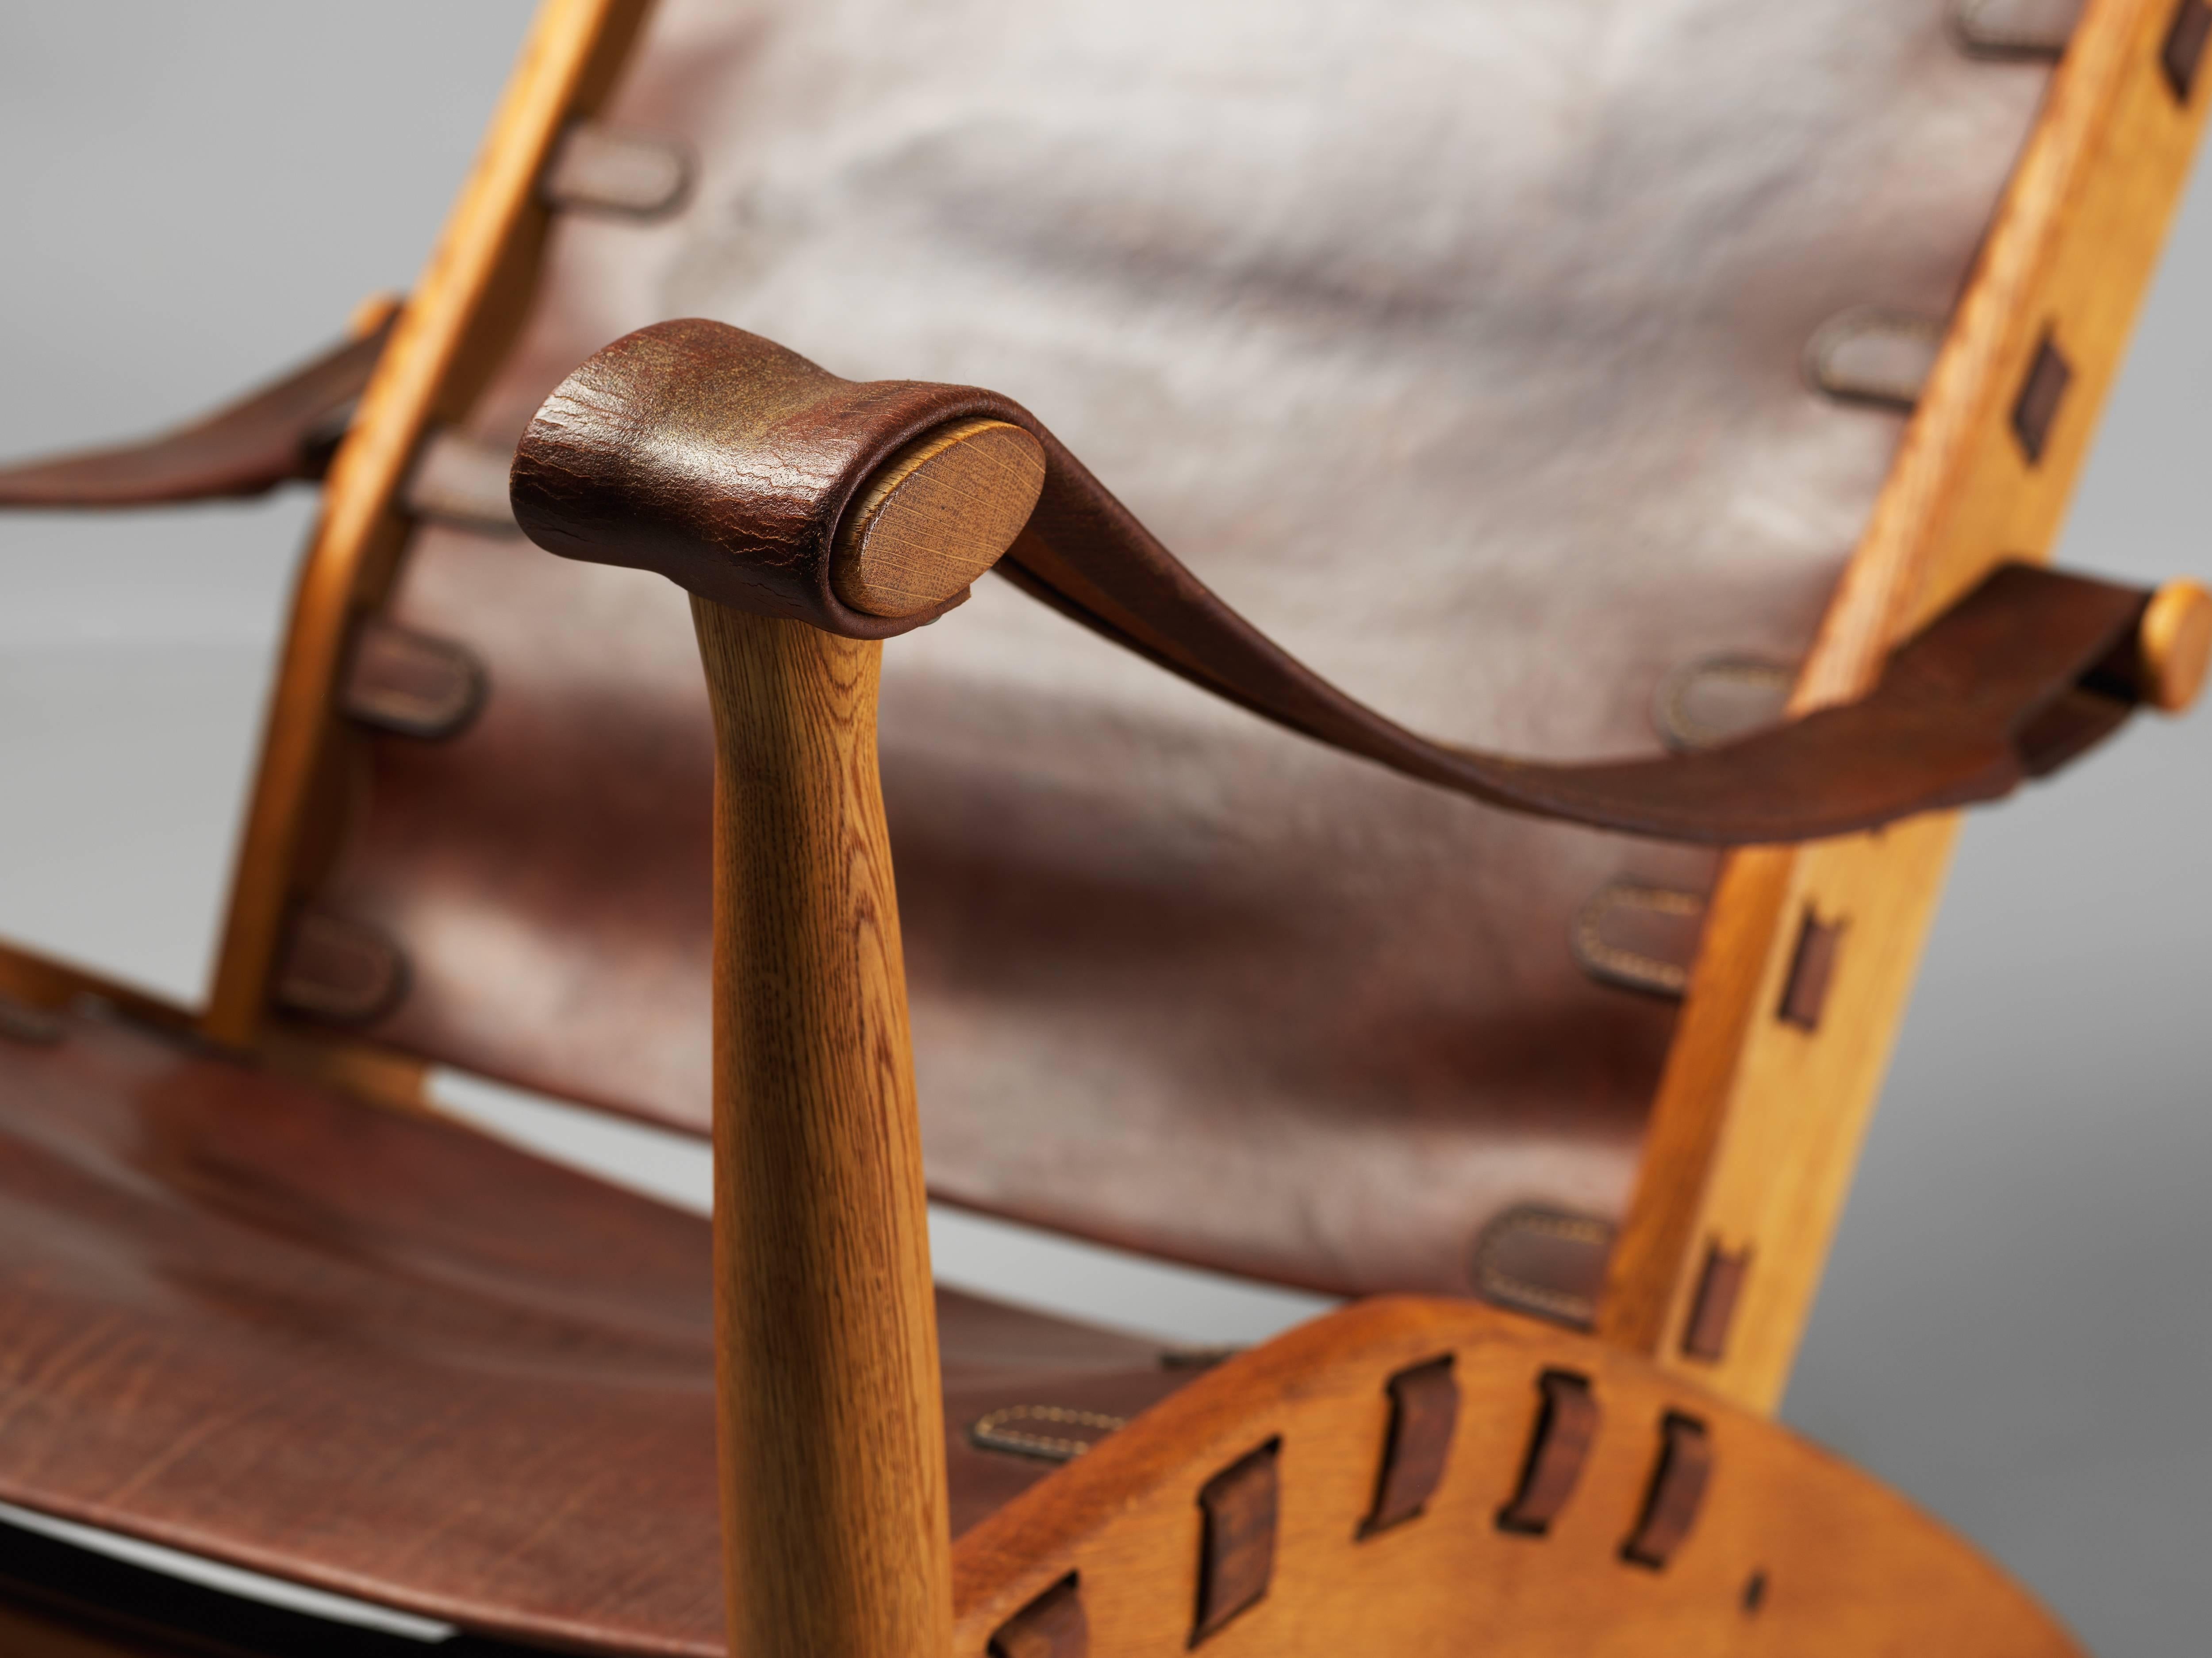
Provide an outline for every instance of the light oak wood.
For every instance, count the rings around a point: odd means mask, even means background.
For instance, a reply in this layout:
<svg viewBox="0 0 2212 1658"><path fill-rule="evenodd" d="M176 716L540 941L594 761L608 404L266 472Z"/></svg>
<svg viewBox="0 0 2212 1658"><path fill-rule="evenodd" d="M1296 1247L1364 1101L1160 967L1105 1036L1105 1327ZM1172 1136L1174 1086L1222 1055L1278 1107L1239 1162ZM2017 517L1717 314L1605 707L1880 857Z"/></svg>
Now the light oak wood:
<svg viewBox="0 0 2212 1658"><path fill-rule="evenodd" d="M1265 1597L1199 1645L1210 1658L1475 1653L1501 1658L1767 1652L1821 1658L1912 1652L2052 1658L2077 1650L2055 1622L1989 1563L1881 1485L1765 1420L1611 1345L1469 1303L1393 1297L1356 1304L1224 1362L963 1535L955 1554L957 1658L981 1658L994 1631L1052 1584L1076 1572L1092 1653L1128 1658L1186 1652L1198 1600L1199 1492L1211 1478L1271 1437L1279 1437L1279 1494L1273 1573ZM1448 1353L1461 1395L1456 1429L1440 1481L1419 1516L1362 1539L1388 1431L1391 1376ZM1497 1517L1520 1483L1546 1370L1585 1376L1600 1416L1588 1455L1565 1503L1541 1536L1501 1528ZM1675 1411L1702 1424L1713 1455L1711 1476L1686 1538L1661 1570L1623 1560L1652 1480L1662 1418Z"/></svg>
<svg viewBox="0 0 2212 1658"><path fill-rule="evenodd" d="M2160 586L2146 609L2139 633L2144 700L2170 714L2187 711L2200 696L2212 659L2212 592L2194 580L2177 580Z"/></svg>
<svg viewBox="0 0 2212 1658"><path fill-rule="evenodd" d="M1733 854L1724 865L1600 1310L1599 1330L1611 1340L1684 1366L1740 1402L1766 1410L1779 1400L1849 1186L1850 1165L1871 1109L1947 865L1952 829L1941 818L1793 851L1763 848ZM2179 104L2158 63L2172 9L2169 0L2091 0L2003 201L1865 535L1827 611L1791 703L1799 711L1847 699L1871 684L1889 647L1947 607L2002 559L2047 557L2197 145L2210 98ZM1847 925L1828 1013L1811 1033L1775 1017L1780 987L1807 907ZM1753 1253L1723 1358L1715 1364L1682 1357L1681 1342L1702 1262L1712 1245ZM2034 353L2047 333L2064 352L2074 375L2037 460L2029 460L2010 420Z"/></svg>
<svg viewBox="0 0 2212 1658"><path fill-rule="evenodd" d="M840 527L832 567L832 584L840 599L853 609L878 617L904 617L935 609L966 589L996 562L1025 524L1036 503L1046 475L1042 447L1030 434L1004 421L972 418L919 439L890 460L871 479Z"/></svg>
<svg viewBox="0 0 2212 1658"><path fill-rule="evenodd" d="M562 130L603 101L649 6L649 0L547 0L538 13L483 144L428 265L409 299L327 478L321 518L300 577L235 872L204 1034L230 1045L249 1045L261 1025L282 931L296 898L313 883L320 829L342 811L346 735L334 714L334 691L352 622L377 601L392 576L408 528L398 495L427 428L460 419L520 324L550 218L533 185Z"/></svg>
<svg viewBox="0 0 2212 1658"><path fill-rule="evenodd" d="M716 1309L724 1524L732 1649L753 1658L930 1658L946 1650L951 1621L946 1463L921 1152L897 910L877 768L876 703L882 647L693 600L715 720L714 1098Z"/></svg>

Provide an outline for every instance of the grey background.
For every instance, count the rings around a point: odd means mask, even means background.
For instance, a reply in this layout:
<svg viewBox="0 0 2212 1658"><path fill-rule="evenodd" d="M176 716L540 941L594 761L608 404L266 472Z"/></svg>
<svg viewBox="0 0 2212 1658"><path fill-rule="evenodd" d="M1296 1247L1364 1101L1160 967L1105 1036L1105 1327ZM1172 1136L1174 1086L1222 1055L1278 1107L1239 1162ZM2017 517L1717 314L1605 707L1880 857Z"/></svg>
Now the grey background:
<svg viewBox="0 0 2212 1658"><path fill-rule="evenodd" d="M2180 725L2147 720L2061 782L1972 819L1784 1413L1793 1424L1906 1491L2020 1573L2108 1658L2198 1649L2212 1621L2212 1446L2196 1410L2212 1380L2212 1209L2198 1195L2212 1174L2212 1004L2203 957L2212 938L2212 714ZM0 455L27 454L160 425L323 343L365 292L408 284L474 148L530 9L524 0L385 0L371 10L273 0L185 8L145 0L0 8ZM0 933L191 1000L200 997L290 571L311 507L301 492L253 504L99 519L0 519ZM2188 199L2059 552L2070 566L2145 580L2212 573L2202 505L2212 426L2212 174ZM946 1215L934 1235L946 1277L1182 1337L1261 1334L1315 1305ZM464 1078L441 1084L455 1108L696 1206L702 1170L695 1148L589 1125Z"/></svg>

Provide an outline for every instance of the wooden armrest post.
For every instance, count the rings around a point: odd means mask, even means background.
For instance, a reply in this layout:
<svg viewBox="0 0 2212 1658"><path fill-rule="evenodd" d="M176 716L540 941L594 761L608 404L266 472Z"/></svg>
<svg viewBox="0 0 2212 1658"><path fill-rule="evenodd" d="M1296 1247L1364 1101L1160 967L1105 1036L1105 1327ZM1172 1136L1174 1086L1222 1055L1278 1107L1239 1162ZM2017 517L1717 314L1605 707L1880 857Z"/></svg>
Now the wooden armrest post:
<svg viewBox="0 0 2212 1658"><path fill-rule="evenodd" d="M720 1454L732 1652L757 1658L933 1658L949 1649L951 1616L946 1463L919 1132L896 904L877 765L877 701L882 646L693 598L716 730L714 928L714 1238Z"/></svg>
<svg viewBox="0 0 2212 1658"><path fill-rule="evenodd" d="M744 1658L948 1658L952 1633L946 1454L919 1128L896 901L878 770L875 723L883 639L925 624L957 604L1024 529L1047 472L1042 445L980 392L913 383L848 383L759 337L692 319L625 336L578 368L541 407L517 449L510 489L518 522L540 545L565 556L658 571L690 592L715 730L714 1036L714 1256L718 1411L730 1649Z"/></svg>

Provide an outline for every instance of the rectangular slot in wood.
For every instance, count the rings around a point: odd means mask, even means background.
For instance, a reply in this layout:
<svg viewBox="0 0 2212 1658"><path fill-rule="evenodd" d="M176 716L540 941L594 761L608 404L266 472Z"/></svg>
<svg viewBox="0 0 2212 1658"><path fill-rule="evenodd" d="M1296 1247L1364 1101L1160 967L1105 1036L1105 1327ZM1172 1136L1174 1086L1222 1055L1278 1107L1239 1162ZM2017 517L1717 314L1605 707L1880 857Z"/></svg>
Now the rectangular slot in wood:
<svg viewBox="0 0 2212 1658"><path fill-rule="evenodd" d="M2046 331L2039 343L2012 412L2012 426L2026 459L2032 466L2040 461L2047 446L2051 430L2074 376L2072 366L2056 344L2051 332Z"/></svg>
<svg viewBox="0 0 2212 1658"><path fill-rule="evenodd" d="M1449 1354L1397 1372L1386 1385L1393 1406L1374 1507L1357 1533L1363 1540L1419 1515L1442 1481L1455 1430L1460 1395Z"/></svg>
<svg viewBox="0 0 2212 1658"><path fill-rule="evenodd" d="M1695 1522L1710 1478L1712 1464L1710 1438L1703 1421L1671 1411L1661 1421L1661 1449L1637 1526L1623 1546L1622 1556L1627 1562L1655 1570L1665 1567L1686 1540Z"/></svg>
<svg viewBox="0 0 2212 1658"><path fill-rule="evenodd" d="M2181 0L2173 20L2165 39L2160 55L2161 66L2176 98L2185 105L2189 101L2209 39L2212 40L2212 4L2206 0Z"/></svg>
<svg viewBox="0 0 2212 1658"><path fill-rule="evenodd" d="M1710 1246L1682 1339L1681 1350L1686 1357L1706 1363L1717 1363L1724 1357L1729 1333L1751 1260L1750 1248L1726 1252L1717 1241Z"/></svg>
<svg viewBox="0 0 2212 1658"><path fill-rule="evenodd" d="M1071 1573L1033 1600L998 1629L988 1643L988 1658L1088 1658L1088 1631L1078 1575Z"/></svg>
<svg viewBox="0 0 2212 1658"><path fill-rule="evenodd" d="M1196 1613L1190 1643L1194 1646L1265 1597L1272 1576L1278 1515L1278 1440L1270 1440L1209 1479L1198 1495L1203 1521Z"/></svg>
<svg viewBox="0 0 2212 1658"><path fill-rule="evenodd" d="M1778 1013L1778 1019L1809 1032L1818 1029L1830 990L1839 949L1847 922L1823 922L1809 906L1804 914Z"/></svg>
<svg viewBox="0 0 2212 1658"><path fill-rule="evenodd" d="M1528 1535L1543 1536L1572 1495L1598 1429L1601 1412L1587 1377L1571 1372L1547 1370L1538 1379L1540 1403L1516 1494L1497 1515L1499 1528Z"/></svg>

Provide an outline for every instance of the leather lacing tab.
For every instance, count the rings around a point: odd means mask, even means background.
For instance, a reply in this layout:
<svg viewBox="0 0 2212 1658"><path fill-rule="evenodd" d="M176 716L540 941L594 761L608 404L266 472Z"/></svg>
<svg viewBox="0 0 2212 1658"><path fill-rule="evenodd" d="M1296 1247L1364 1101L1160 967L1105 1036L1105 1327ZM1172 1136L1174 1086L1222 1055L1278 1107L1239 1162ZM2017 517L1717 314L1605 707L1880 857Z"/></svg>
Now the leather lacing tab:
<svg viewBox="0 0 2212 1658"><path fill-rule="evenodd" d="M539 198L550 208L650 221L666 217L680 210L690 197L697 169L693 151L683 141L643 131L589 122L574 122L564 131L539 179Z"/></svg>
<svg viewBox="0 0 2212 1658"><path fill-rule="evenodd" d="M408 976L406 959L399 947L376 928L325 912L309 910L298 916L289 934L273 988L274 999L284 1009L338 1023L363 1024L388 1011L404 994Z"/></svg>
<svg viewBox="0 0 2212 1658"><path fill-rule="evenodd" d="M993 1411L976 1419L969 1429L969 1439L976 1448L1021 1455L1056 1463L1066 1463L1088 1451L1109 1434L1127 1424L1125 1418L1066 1406L1018 1405ZM1037 1431L1014 1424L1041 1424L1050 1431Z"/></svg>
<svg viewBox="0 0 2212 1658"><path fill-rule="evenodd" d="M374 728L427 742L448 739L465 729L480 711L488 692L488 676L479 659L464 646L371 617L357 632L341 693L341 705L349 718Z"/></svg>
<svg viewBox="0 0 2212 1658"><path fill-rule="evenodd" d="M1852 307L1825 321L1808 340L1803 355L1803 372L1813 388L1839 401L1909 411L1915 407L1939 354L1948 327L1942 320L1891 307L1869 305Z"/></svg>
<svg viewBox="0 0 2212 1658"><path fill-rule="evenodd" d="M1486 1226L1475 1247L1474 1278L1477 1292L1492 1303L1585 1330L1592 1326L1616 1229L1602 1218L1535 1205L1522 1205L1504 1212Z"/></svg>
<svg viewBox="0 0 2212 1658"><path fill-rule="evenodd" d="M1618 880L1601 888L1581 908L1570 932L1570 950L1577 966L1592 979L1607 985L1675 999L1685 995L1707 901L1701 894Z"/></svg>
<svg viewBox="0 0 2212 1658"><path fill-rule="evenodd" d="M435 431L424 442L402 489L401 498L406 512L417 518L480 534L513 537L520 533L509 498L508 476L513 457L511 449L480 441L454 429Z"/></svg>
<svg viewBox="0 0 2212 1658"><path fill-rule="evenodd" d="M1669 750L1683 753L1716 746L1782 720L1798 671L1792 665L1755 656L1726 653L1691 660L1668 673L1653 696L1653 724Z"/></svg>
<svg viewBox="0 0 2212 1658"><path fill-rule="evenodd" d="M2032 58L2054 60L2062 56L2080 19L2085 0L1956 0L1951 10L1951 28L1960 46L1971 55L2000 58Z"/></svg>

